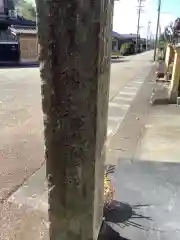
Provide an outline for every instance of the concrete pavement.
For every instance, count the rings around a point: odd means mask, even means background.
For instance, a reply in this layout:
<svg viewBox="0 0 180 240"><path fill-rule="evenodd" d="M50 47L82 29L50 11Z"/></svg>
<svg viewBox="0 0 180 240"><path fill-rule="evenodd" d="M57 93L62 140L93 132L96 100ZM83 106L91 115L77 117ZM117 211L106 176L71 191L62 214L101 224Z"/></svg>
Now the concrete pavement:
<svg viewBox="0 0 180 240"><path fill-rule="evenodd" d="M115 190L115 199L109 208L112 210L106 214L106 219L111 230L111 236L116 235L116 240L162 240L171 239L173 240L180 239L179 217L180 185L180 178L179 174L180 168L180 152L179 148L180 130L180 123L179 119L180 109L177 105L161 105L162 101L158 101L158 104L152 104L152 93L157 84L148 78L131 106L126 116L125 120L111 142L111 149L109 149L107 164L111 164L114 170L110 175L111 180ZM158 91L154 98L159 98ZM106 240L110 240L112 238L106 238Z"/></svg>
<svg viewBox="0 0 180 240"><path fill-rule="evenodd" d="M141 88L144 81L148 76L151 72L152 64L148 64L147 66L143 68L140 73L123 87L121 89L110 101L109 103L108 120L108 126L107 133L108 137L111 137L116 134L127 113L135 98Z"/></svg>
<svg viewBox="0 0 180 240"><path fill-rule="evenodd" d="M138 148L135 158L139 160L147 161L168 162L174 162L180 163L180 148L177 146L180 146L180 107L176 105L162 105L164 106L158 105L160 106L155 106L151 109L146 123L144 129L143 135Z"/></svg>
<svg viewBox="0 0 180 240"><path fill-rule="evenodd" d="M150 51L139 54L125 57L122 57L116 60L112 60L111 71L110 85L109 100L108 124L107 132L108 137L112 137L116 133L122 122L132 103L138 92L141 87L144 80L148 75L150 71L152 64L151 60L152 60L153 51Z"/></svg>
<svg viewBox="0 0 180 240"><path fill-rule="evenodd" d="M42 122L40 90L40 85L39 78L37 78L38 69L28 69L24 68L20 69L0 69L0 86L1 90L0 95L0 158L1 165L0 172L0 200L6 199L10 193L23 183L23 181L41 166L44 161L43 154L43 145Z"/></svg>

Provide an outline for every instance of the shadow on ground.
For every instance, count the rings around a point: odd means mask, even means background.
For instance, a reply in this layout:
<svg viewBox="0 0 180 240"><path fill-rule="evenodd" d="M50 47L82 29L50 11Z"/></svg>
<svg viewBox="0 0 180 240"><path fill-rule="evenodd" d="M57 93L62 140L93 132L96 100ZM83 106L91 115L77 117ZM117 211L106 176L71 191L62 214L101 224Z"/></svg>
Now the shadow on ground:
<svg viewBox="0 0 180 240"><path fill-rule="evenodd" d="M131 239L124 238L119 235L119 233L114 230L113 229L112 227L105 222L103 222L100 233L98 237L98 240L129 240Z"/></svg>
<svg viewBox="0 0 180 240"><path fill-rule="evenodd" d="M133 239L128 239L121 236L119 230L116 231L116 227L124 229L123 228L131 226L145 231L148 230L144 228L144 226L136 222L136 219L144 219L148 221L152 221L152 219L151 218L138 213L137 214L137 210L141 209L143 207L147 207L151 205L130 205L127 203L120 202L114 200L109 204L104 207L104 211L103 216L104 214L104 219L98 240L131 240Z"/></svg>
<svg viewBox="0 0 180 240"><path fill-rule="evenodd" d="M157 240L161 239L166 240L172 239L173 240L180 239L180 231L179 227L180 217L179 213L180 209L179 200L180 202L180 177L179 173L180 169L180 162L170 162L142 161L138 161L139 158L133 161L131 160L118 158L116 166L110 165L106 166L106 171L113 186L114 190L114 197L115 201L110 205L104 209L104 214L105 222L108 226L106 232L103 228L100 240L109 240L113 239L122 240ZM115 237L109 237L109 235L115 235ZM174 150L171 153L173 158ZM159 146L155 143L156 146Z"/></svg>

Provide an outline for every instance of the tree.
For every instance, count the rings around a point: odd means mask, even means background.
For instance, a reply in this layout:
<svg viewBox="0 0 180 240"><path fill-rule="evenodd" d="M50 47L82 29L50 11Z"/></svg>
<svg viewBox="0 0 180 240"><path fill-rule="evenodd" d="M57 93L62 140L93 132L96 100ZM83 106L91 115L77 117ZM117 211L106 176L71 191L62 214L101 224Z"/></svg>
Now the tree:
<svg viewBox="0 0 180 240"><path fill-rule="evenodd" d="M30 2L24 1L21 2L22 15L24 18L35 21L36 19L36 9L34 5Z"/></svg>
<svg viewBox="0 0 180 240"><path fill-rule="evenodd" d="M109 85L111 50L111 41L113 0L101 0L97 1L87 0L82 1L72 0L51 1L41 0L37 0L37 11L38 35L40 47L41 76L42 82L42 102L44 118L45 152L47 167L47 176L49 192L49 210L50 232L50 239L55 240L59 239L66 240L89 240L96 239L102 222L103 203L104 167L106 133L107 129L108 95Z"/></svg>
<svg viewBox="0 0 180 240"><path fill-rule="evenodd" d="M173 39L174 34L173 23L170 23L169 25L165 27L164 33L163 36L164 34L164 38L167 42L171 43Z"/></svg>
<svg viewBox="0 0 180 240"><path fill-rule="evenodd" d="M164 38L167 42L172 43L176 43L178 40L178 38L180 34L180 18L177 18L174 23L172 22L167 26L165 28L163 36L164 34Z"/></svg>
<svg viewBox="0 0 180 240"><path fill-rule="evenodd" d="M14 10L20 10L20 15L21 15L25 18L29 20L34 20L35 22L36 18L36 8L33 4L33 3L26 0L8 0L7 3L7 7L9 11Z"/></svg>

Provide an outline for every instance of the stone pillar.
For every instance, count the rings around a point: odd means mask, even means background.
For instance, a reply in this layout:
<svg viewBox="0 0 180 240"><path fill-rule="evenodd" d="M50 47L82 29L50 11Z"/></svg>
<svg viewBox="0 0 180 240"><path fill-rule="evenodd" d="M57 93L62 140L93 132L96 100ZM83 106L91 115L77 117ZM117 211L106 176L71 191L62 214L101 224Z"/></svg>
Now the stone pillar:
<svg viewBox="0 0 180 240"><path fill-rule="evenodd" d="M179 89L180 75L180 46L176 46L178 47L175 47L175 51L174 62L172 76L171 84L169 90L169 94L170 102L172 103L176 103L177 101L178 93Z"/></svg>
<svg viewBox="0 0 180 240"><path fill-rule="evenodd" d="M174 52L173 48L171 44L168 44L166 49L165 64L165 69L166 67L165 71L167 74L169 66L172 61L173 61L173 56L174 58L173 54L174 56L173 52Z"/></svg>
<svg viewBox="0 0 180 240"><path fill-rule="evenodd" d="M104 192L104 171L105 149L107 122L108 100L110 69L113 0L101 0L97 1L87 0L82 1L72 0L50 1L38 0L37 5L38 31L40 47L40 62L42 85L42 101L44 117L46 158L47 166L47 176L49 188L49 206L50 240L96 240L98 235L102 221L103 198Z"/></svg>

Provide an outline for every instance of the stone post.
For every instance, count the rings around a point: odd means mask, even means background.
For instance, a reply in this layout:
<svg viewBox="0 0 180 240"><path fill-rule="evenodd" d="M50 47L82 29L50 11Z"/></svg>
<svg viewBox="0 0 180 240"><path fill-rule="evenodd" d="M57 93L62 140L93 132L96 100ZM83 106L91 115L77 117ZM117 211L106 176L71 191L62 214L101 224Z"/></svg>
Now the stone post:
<svg viewBox="0 0 180 240"><path fill-rule="evenodd" d="M180 74L180 46L176 46L175 49L174 63L173 67L172 78L169 90L169 95L170 101L171 103L175 103L177 102L177 98L179 93L178 94L179 90Z"/></svg>
<svg viewBox="0 0 180 240"><path fill-rule="evenodd" d="M170 44L168 44L166 49L165 62L165 69L166 67L165 71L167 74L169 67L169 66L173 60L174 55L173 52L174 54L173 46Z"/></svg>
<svg viewBox="0 0 180 240"><path fill-rule="evenodd" d="M80 1L74 0L63 0L59 1L49 0L37 0L37 8L38 30L40 49L40 62L42 85L42 103L44 116L45 136L45 153L47 165L47 175L49 190L49 206L50 240L96 240L99 232L102 221L102 216L104 188L104 171L105 149L107 121L109 81L110 73L111 43L113 0L101 0L97 1L87 0Z"/></svg>

